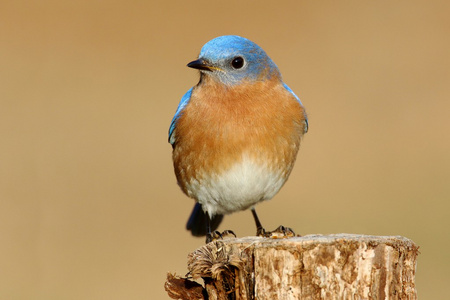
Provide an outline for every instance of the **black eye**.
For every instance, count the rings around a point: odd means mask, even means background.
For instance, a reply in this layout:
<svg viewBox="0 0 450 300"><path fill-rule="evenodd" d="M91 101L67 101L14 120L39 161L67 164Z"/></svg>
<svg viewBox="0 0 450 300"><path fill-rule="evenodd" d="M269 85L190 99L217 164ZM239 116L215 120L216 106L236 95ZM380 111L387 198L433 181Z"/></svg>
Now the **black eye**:
<svg viewBox="0 0 450 300"><path fill-rule="evenodd" d="M236 57L232 60L231 64L234 69L239 69L243 67L244 63L244 59L241 57Z"/></svg>

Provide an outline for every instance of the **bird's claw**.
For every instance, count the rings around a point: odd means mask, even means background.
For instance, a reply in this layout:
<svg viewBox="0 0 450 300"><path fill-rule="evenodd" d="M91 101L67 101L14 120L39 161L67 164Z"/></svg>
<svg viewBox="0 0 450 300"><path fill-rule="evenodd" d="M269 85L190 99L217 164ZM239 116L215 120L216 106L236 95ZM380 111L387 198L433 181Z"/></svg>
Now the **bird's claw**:
<svg viewBox="0 0 450 300"><path fill-rule="evenodd" d="M296 236L294 231L291 228L280 225L279 227L272 231L266 232L264 228L258 228L257 231L257 236L265 237L270 238L277 239L284 238L288 238Z"/></svg>
<svg viewBox="0 0 450 300"><path fill-rule="evenodd" d="M221 233L218 231L214 231L206 235L206 243L209 243L218 240L232 238L236 238L236 234L232 231L230 230L226 230Z"/></svg>

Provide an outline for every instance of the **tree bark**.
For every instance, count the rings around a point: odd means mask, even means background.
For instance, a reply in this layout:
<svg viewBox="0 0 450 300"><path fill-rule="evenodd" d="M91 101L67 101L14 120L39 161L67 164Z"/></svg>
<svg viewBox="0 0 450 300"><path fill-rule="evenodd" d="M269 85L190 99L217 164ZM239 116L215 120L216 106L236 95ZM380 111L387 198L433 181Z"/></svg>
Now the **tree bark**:
<svg viewBox="0 0 450 300"><path fill-rule="evenodd" d="M205 245L188 255L188 278L181 278L169 274L165 287L172 299L331 299L417 299L415 283L416 260L419 252L417 246L409 239L398 236L376 236L340 234L326 236L314 235L284 239L275 239L256 237L237 238L220 240ZM194 281L203 279L204 287Z"/></svg>

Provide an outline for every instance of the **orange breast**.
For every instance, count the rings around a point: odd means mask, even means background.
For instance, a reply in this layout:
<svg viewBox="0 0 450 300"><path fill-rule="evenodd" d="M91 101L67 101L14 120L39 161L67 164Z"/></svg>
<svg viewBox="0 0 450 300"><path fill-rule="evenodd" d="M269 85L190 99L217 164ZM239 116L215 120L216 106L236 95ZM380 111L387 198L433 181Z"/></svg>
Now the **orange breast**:
<svg viewBox="0 0 450 300"><path fill-rule="evenodd" d="M188 194L185 186L192 180L201 181L203 177L224 172L241 160L244 154L255 162L265 164L276 171L280 171L287 178L294 164L304 130L304 110L298 101L282 85L278 78L271 81L259 82L230 87L216 85L212 80L205 80L193 90L190 102L186 106L176 124L176 142L174 146L173 157L176 176L183 191Z"/></svg>

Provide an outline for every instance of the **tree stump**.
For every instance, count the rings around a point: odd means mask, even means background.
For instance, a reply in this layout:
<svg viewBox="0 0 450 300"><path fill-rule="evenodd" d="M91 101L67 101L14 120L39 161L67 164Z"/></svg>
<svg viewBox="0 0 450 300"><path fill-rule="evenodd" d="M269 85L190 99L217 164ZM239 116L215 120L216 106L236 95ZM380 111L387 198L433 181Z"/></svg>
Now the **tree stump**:
<svg viewBox="0 0 450 300"><path fill-rule="evenodd" d="M329 299L417 299L415 281L416 259L419 253L418 248L411 240L398 236L376 236L341 234L334 235L313 235L283 239L275 239L256 237L226 239L206 244L188 255L188 274L186 279L169 274L165 286L170 297L174 299ZM195 281L203 278L204 287Z"/></svg>

